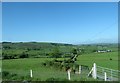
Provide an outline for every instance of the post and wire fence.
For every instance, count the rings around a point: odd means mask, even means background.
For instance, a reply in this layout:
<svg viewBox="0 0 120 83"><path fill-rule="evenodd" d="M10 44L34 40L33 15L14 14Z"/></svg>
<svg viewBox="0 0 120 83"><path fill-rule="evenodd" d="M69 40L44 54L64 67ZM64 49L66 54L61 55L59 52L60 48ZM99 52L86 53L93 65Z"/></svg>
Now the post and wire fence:
<svg viewBox="0 0 120 83"><path fill-rule="evenodd" d="M89 77L90 75L95 79L97 80L101 80L104 81L102 80L107 81L119 81L120 79L119 80L120 76L120 71L118 70L111 69L103 67L96 65L96 63L94 63L92 68L90 72L88 74ZM71 79L72 75L71 77L72 73L70 69L67 71L67 76L68 80L72 80ZM82 71L83 73L82 67L80 64L78 72L76 72L74 73L79 74L78 77L79 75L82 76ZM32 79L33 75L33 71L31 68L30 72L30 76Z"/></svg>
<svg viewBox="0 0 120 83"><path fill-rule="evenodd" d="M104 79L107 81L118 81L120 76L120 71L107 68L101 67L102 66L97 66L97 73L98 75L96 76L100 77L104 76L101 74L105 73L107 74L104 74L106 78Z"/></svg>
<svg viewBox="0 0 120 83"><path fill-rule="evenodd" d="M119 81L120 75L120 71L116 70L103 67L95 65L97 64L95 63L94 63L92 68L88 75L89 76L91 72L93 78L96 79L107 81Z"/></svg>

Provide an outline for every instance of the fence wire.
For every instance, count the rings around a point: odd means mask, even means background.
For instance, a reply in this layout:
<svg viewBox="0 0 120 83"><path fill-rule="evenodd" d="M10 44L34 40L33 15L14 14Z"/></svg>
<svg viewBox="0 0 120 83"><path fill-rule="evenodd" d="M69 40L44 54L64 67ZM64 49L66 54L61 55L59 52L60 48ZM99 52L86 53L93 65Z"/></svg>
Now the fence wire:
<svg viewBox="0 0 120 83"><path fill-rule="evenodd" d="M107 68L105 68L100 66L96 66L97 68L97 78L100 79L104 80L105 76L104 74L106 71L107 77L107 81L118 81L120 77L120 71Z"/></svg>

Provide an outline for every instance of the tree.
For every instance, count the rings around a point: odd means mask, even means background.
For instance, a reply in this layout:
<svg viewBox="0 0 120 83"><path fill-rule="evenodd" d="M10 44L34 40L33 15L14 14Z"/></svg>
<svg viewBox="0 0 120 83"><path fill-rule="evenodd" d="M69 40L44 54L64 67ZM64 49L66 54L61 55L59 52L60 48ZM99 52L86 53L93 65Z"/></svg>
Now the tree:
<svg viewBox="0 0 120 83"><path fill-rule="evenodd" d="M72 52L74 55L77 54L77 49L73 48L75 49L72 49Z"/></svg>
<svg viewBox="0 0 120 83"><path fill-rule="evenodd" d="M79 49L75 48L72 50L72 54L73 54L70 59L71 60L69 61L74 63L76 61L77 61L78 54L78 50Z"/></svg>
<svg viewBox="0 0 120 83"><path fill-rule="evenodd" d="M60 58L61 56L61 54L58 47L55 47L54 51L53 49L52 57L56 58Z"/></svg>
<svg viewBox="0 0 120 83"><path fill-rule="evenodd" d="M11 47L9 46L3 46L3 49L11 49Z"/></svg>
<svg viewBox="0 0 120 83"><path fill-rule="evenodd" d="M28 58L28 54L24 52L21 54L20 54L19 58Z"/></svg>

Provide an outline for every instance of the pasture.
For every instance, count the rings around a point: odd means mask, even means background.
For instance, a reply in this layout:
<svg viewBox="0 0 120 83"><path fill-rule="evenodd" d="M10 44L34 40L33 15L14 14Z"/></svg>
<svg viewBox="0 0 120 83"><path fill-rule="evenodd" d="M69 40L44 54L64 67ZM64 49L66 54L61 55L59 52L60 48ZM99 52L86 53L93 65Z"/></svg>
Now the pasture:
<svg viewBox="0 0 120 83"><path fill-rule="evenodd" d="M39 80L44 81L50 78L58 78L64 80L62 79L67 79L67 72L58 70L57 68L49 67L42 66L41 63L46 61L47 60L52 60L55 58L26 58L24 59L15 59L3 60L2 63L2 71L8 71L8 72L17 74L19 76L29 76L30 70L31 68L33 71L33 80ZM77 63L81 65L85 65L89 66L90 70L94 62L98 65L100 66L109 68L118 70L118 53L116 52L111 52L107 53L94 53L79 55L76 62ZM86 79L86 75L85 77L83 76L71 74L71 80L82 81L87 80L90 81L88 80L92 80L94 79L88 78ZM4 79L3 77L3 80L10 80L8 79ZM14 79L16 80L16 78L13 78L14 81ZM21 80L20 78L18 79L17 80ZM62 59L64 58L60 58L58 59ZM109 59L111 58L112 60Z"/></svg>
<svg viewBox="0 0 120 83"><path fill-rule="evenodd" d="M95 63L100 66L105 67L112 69L118 70L118 52L110 52L108 53L96 53L84 54L79 56L78 59L77 63L83 65L89 65L87 66L92 67L93 63ZM110 60L111 59L113 60Z"/></svg>

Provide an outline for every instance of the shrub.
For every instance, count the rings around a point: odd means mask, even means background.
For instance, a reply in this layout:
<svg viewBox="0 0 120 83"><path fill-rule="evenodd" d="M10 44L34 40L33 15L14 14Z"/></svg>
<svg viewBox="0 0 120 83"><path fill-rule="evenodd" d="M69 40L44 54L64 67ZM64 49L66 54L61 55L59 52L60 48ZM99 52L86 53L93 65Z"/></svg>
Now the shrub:
<svg viewBox="0 0 120 83"><path fill-rule="evenodd" d="M7 71L3 71L2 73L2 77L5 78L11 74Z"/></svg>
<svg viewBox="0 0 120 83"><path fill-rule="evenodd" d="M7 71L3 71L2 74L2 78L4 79L17 80L19 78L17 74L12 73L12 74Z"/></svg>
<svg viewBox="0 0 120 83"><path fill-rule="evenodd" d="M4 58L2 59L9 59L9 57L10 56L6 55L1 56Z"/></svg>
<svg viewBox="0 0 120 83"><path fill-rule="evenodd" d="M28 58L28 54L24 52L21 54L20 54L19 58Z"/></svg>

